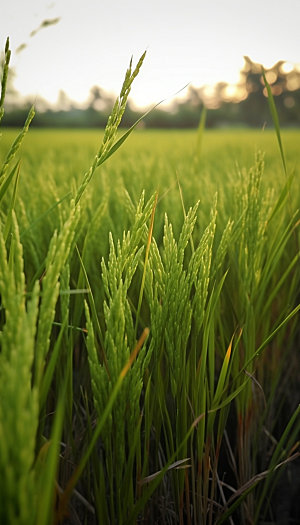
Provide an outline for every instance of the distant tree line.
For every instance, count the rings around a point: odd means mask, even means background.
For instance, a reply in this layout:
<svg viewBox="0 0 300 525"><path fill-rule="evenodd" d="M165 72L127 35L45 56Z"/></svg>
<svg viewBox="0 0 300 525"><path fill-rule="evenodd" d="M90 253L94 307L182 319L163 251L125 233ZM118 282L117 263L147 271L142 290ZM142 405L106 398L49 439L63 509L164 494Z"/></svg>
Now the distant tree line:
<svg viewBox="0 0 300 525"><path fill-rule="evenodd" d="M266 89L264 85L261 66L245 56L245 64L240 73L240 82L234 87L222 82L218 83L213 89L208 90L206 86L198 88L190 86L186 98L174 100L170 109L155 109L143 120L143 125L148 128L194 128L198 126L200 114L204 105L208 108L206 126L211 128L225 126L240 126L261 127L271 122L266 96ZM44 101L37 101L38 110L32 126L42 127L101 128L105 125L113 103L113 97L97 85L91 88L86 107L80 108L70 101L65 93L61 92L57 105L59 109L53 109ZM271 87L275 100L281 126L300 126L300 67L292 67L283 61L279 61L272 67L265 70L266 77ZM32 100L21 104L12 87L8 95L8 101L5 118L3 123L7 126L21 126L25 119ZM141 111L135 110L133 104L129 102L122 121L123 127L129 127L142 115Z"/></svg>

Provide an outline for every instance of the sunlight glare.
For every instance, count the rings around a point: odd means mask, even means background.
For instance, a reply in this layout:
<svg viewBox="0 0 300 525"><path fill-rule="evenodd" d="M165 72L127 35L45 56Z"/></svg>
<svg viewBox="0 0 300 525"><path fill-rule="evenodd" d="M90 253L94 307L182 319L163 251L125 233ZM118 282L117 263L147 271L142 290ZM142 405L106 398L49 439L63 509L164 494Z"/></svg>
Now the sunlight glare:
<svg viewBox="0 0 300 525"><path fill-rule="evenodd" d="M292 63L288 62L284 62L281 66L280 68L282 72L282 73L287 74L292 72L294 68L294 65Z"/></svg>

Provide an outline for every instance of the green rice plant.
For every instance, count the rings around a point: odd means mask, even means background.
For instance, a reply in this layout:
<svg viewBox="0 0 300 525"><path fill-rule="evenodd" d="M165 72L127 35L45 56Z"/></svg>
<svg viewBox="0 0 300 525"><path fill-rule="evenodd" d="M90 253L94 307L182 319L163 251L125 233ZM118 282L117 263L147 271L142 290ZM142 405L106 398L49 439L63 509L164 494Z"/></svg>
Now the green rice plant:
<svg viewBox="0 0 300 525"><path fill-rule="evenodd" d="M79 208L74 206L74 202L71 204L70 215L58 235L56 231L52 238L45 263L45 272L42 278L42 293L39 311L39 315L35 356L35 381L37 385L41 384L47 352L49 348L52 325L55 317L55 308L59 293L59 281L60 275L67 261L70 252L79 218Z"/></svg>
<svg viewBox="0 0 300 525"><path fill-rule="evenodd" d="M9 150L0 170L0 203L2 208L0 212L0 220L5 222L4 233L3 231L5 243L6 242L12 226L12 215L15 208L18 183L19 178L20 166L18 161L12 168L11 165L17 154L28 131L31 122L34 116L34 109L31 108L22 131L14 141ZM0 124L4 114L4 104L8 73L11 52L9 48L9 40L7 37L5 48L4 64L2 68L1 89L0 104ZM7 194L13 183L14 183L13 190L8 204L7 202Z"/></svg>
<svg viewBox="0 0 300 525"><path fill-rule="evenodd" d="M36 494L35 489L35 475L33 466L35 457L35 441L38 423L38 390L31 382L31 370L34 358L34 348L38 307L38 285L34 289L31 297L27 302L25 287L25 277L23 271L22 247L20 243L17 221L13 212L12 217L12 236L9 253L7 253L2 228L0 234L1 251L0 261L1 319L5 318L5 323L1 326L0 383L1 396L0 415L0 429L1 441L0 450L1 496L0 514L2 523L35 523Z"/></svg>
<svg viewBox="0 0 300 525"><path fill-rule="evenodd" d="M36 452L39 417L39 392L37 386L32 380L32 370L35 354L35 344L39 296L39 286L37 281L31 294L27 297L25 277L23 270L23 255L15 213L12 212L12 237L8 253L1 230L0 238L1 247L0 278L1 302L2 316L6 318L1 331L1 347L0 362L1 384L0 426L1 442L0 450L1 496L0 514L2 522L18 524L48 524L51 520L58 454L54 451L58 448L60 437L59 427L62 423L62 408L58 407L51 442L47 442L47 450L45 463L42 470L39 459L36 463Z"/></svg>
<svg viewBox="0 0 300 525"><path fill-rule="evenodd" d="M22 143L34 114L33 108L29 113L24 128L12 145L7 155L1 170L0 199L2 206L0 222L1 261L0 266L1 328L1 346L0 361L1 389L0 424L1 444L0 453L1 489L0 520L6 523L22 524L49 523L51 518L51 512L44 514L42 519L38 519L40 503L44 502L47 494L52 502L57 458L53 458L53 446L50 448L52 455L43 472L45 483L39 485L39 476L36 466L36 443L39 420L39 394L37 386L32 379L32 368L34 364L36 330L39 300L39 286L37 281L33 286L30 294L27 294L23 252L15 210L19 172L19 162L11 170L11 164ZM1 97L1 119L3 115L3 106L9 58L10 53L7 40L5 51L6 57L3 74ZM5 214L6 199L14 178L15 180L11 197ZM55 440L57 445L59 436L57 435Z"/></svg>
<svg viewBox="0 0 300 525"><path fill-rule="evenodd" d="M236 268L243 292L239 294L240 306L235 315L242 328L232 350L232 343L228 348L221 367L215 356L216 328L220 329L221 340L225 341L228 333L223 316L221 322L219 302L225 275L214 288L210 279L218 274L228 250L232 251L230 240L233 223L229 221L223 233L212 268L212 276L210 271L216 214L212 211L212 221L197 248L192 251L189 270L194 277L191 281L195 287L191 310L190 301L191 290L187 292L182 252L178 264L177 246L170 227L166 221L163 243L167 254L162 260L153 240L150 260L148 294L151 313L151 346L156 330L160 327L153 352L155 359L155 386L152 391L153 407L149 409L157 437L155 456L160 456L159 444L162 439L166 443L166 458L173 453L180 439L176 440L179 430L183 435L187 430L187 414L192 410L194 416L203 412L208 416L202 419L197 426L197 456L191 446L192 476L190 482L187 471L180 473L181 481L173 489L177 497L177 509L179 520L183 521L184 490L192 486L193 516L189 516L189 520L213 523L216 511L212 503L218 496L218 464L224 431L227 423L229 405L236 398L238 426L237 446L239 451L238 484L242 486L242 477L247 482L258 467L254 462L258 452L255 447L260 411L253 410L252 387L255 359L274 336L298 310L293 310L269 337L273 325L269 321L262 335L267 341L257 350L257 331L264 323L255 302L263 291L261 281L266 262L264 247L267 237L268 217L273 215L270 193L266 199L260 190L260 182L263 171L262 157L258 157L255 168L250 171L248 182L242 183L238 202L243 205L236 220L237 225L233 231L234 246L239 246L239 263ZM201 353L186 349L181 338L185 328L190 330L188 322L180 317L180 304L184 304L186 314L192 310L198 322L192 332L189 344L194 340L202 349ZM247 495L247 505L243 515L245 520L254 513L247 491L238 502L242 506ZM197 283L194 273L196 256L203 264L201 277ZM182 389L176 400L176 389L182 385L193 385L191 391L185 386L187 394ZM154 283L160 294L152 309ZM171 327L170 332L173 337L168 348L168 322ZM165 295L169 282L174 297ZM161 415L154 413L154 406L159 403ZM176 355L180 355L180 366L174 364ZM172 376L177 368L178 373L172 385ZM291 271L296 264L297 256L288 270ZM171 324L173 304L175 324ZM174 409L169 391L175 399ZM177 410L178 424L174 415L173 410ZM186 494L186 501L190 501L191 494ZM189 455L186 447L182 456ZM209 289L211 294L206 307ZM264 366L260 356L261 364L258 370ZM196 457L198 461L198 470L196 471ZM216 384L218 369L220 375ZM184 292L184 300L179 299ZM176 331L180 325L180 335ZM150 422L145 425L150 430ZM217 409L221 413L216 417Z"/></svg>
<svg viewBox="0 0 300 525"><path fill-rule="evenodd" d="M7 173L12 161L15 157L19 150L24 138L28 131L31 122L34 116L35 112L33 106L29 112L22 131L17 137L13 143L8 153L0 171L0 180L1 184L0 189L0 198L2 199L4 194L8 187L12 176L11 173Z"/></svg>
<svg viewBox="0 0 300 525"><path fill-rule="evenodd" d="M144 206L142 197L137 208L135 219L131 231L123 235L122 243L118 242L117 247L110 236L110 252L107 266L102 259L102 276L106 299L104 305L104 316L105 322L104 347L101 353L105 356L102 363L99 359L94 331L89 320L87 344L93 395L96 410L99 417L103 412L119 376L133 349L136 345L136 340L133 315L128 297L129 290L137 270L144 248L141 243L146 223L149 219L154 203L154 197ZM102 476L107 478L109 482L109 498L106 504L103 500L98 507L102 511L98 519L103 521L106 515L110 516L110 522L122 523L134 505L135 483L133 476L129 469L134 470L135 453L131 439L136 435L136 430L139 426L140 416L140 409L139 405L143 383L142 379L144 370L151 356L149 349L144 345L123 382L121 389L102 435L105 457ZM129 465L126 450L129 450ZM119 465L116 472L114 468L115 464ZM124 501L122 495L128 494Z"/></svg>
<svg viewBox="0 0 300 525"><path fill-rule="evenodd" d="M55 523L59 523L65 517L69 500L73 490L82 474L100 436L106 422L110 418L112 409L123 383L123 381L135 360L146 339L149 331L146 328L121 371L113 388L109 399L92 435L87 449L80 462L69 481L63 493L57 510ZM91 338L94 339L93 326L91 322L87 306L86 304L87 322ZM105 517L104 519L109 519L105 509L98 506L99 514ZM96 505L103 503L105 501L103 489L102 492L100 490L100 502L96 502ZM96 496L98 496L97 491L95 489ZM104 477L100 480L104 482Z"/></svg>
<svg viewBox="0 0 300 525"><path fill-rule="evenodd" d="M286 214L279 213L286 205L292 178L287 176L282 145L280 139L279 123L275 121L276 130L285 172L287 178L283 188L275 204L272 192L264 193L261 186L264 171L263 158L258 154L255 167L247 174L243 172L237 198L238 210L236 221L239 248L233 259L240 284L236 294L232 295L233 285L230 299L236 319L243 328L241 357L234 362L233 372L237 377L243 360L245 364L241 368L252 380L236 399L237 421L238 434L236 441L237 455L236 474L238 486L245 489L238 490L232 499L236 499L230 511L226 512L220 523L227 519L235 509L240 508L242 522L258 522L264 500L260 498L257 505L256 490L257 482L265 479L263 492L266 496L267 491L272 485L272 474L278 457L274 454L269 467L265 458L269 455L270 443L265 444L266 449L263 455L260 449L263 435L267 430L265 425L269 418L268 413L272 413L282 371L288 361L289 352L295 350L288 345L285 325L298 312L298 307L291 309L297 300L295 281L299 282L297 263L299 259L299 248L292 242L298 220L298 210L286 221ZM268 475L256 478L254 474L260 466L264 468L268 467ZM262 352L274 338L275 333L281 344L271 343L274 349ZM269 435L272 435L276 420L273 416L273 422L269 419ZM290 458L287 450L286 455L281 457L281 465ZM295 433L290 435L292 440L299 430L299 423L295 423ZM272 227L277 216L276 231ZM284 294L278 295L284 284ZM279 271L281 267L281 276L278 280ZM281 352L284 345L286 352ZM273 363L270 369L270 358ZM273 114L276 109L272 106ZM258 458L262 454L260 462Z"/></svg>
<svg viewBox="0 0 300 525"><path fill-rule="evenodd" d="M280 154L285 175L287 176L287 170L284 152L282 141L281 139L280 126L279 120L276 108L275 102L273 97L271 88L266 78L266 76L264 71L262 68L262 74L264 83L267 90L268 97L268 101L271 114L276 133L278 145L279 146Z"/></svg>
<svg viewBox="0 0 300 525"><path fill-rule="evenodd" d="M0 123L1 123L4 113L4 103L6 90L8 74L10 58L11 56L11 52L9 48L9 38L7 38L5 46L4 57L4 61L3 65L1 64L2 68L1 85L0 107Z"/></svg>
<svg viewBox="0 0 300 525"><path fill-rule="evenodd" d="M180 457L192 456L191 475L186 469L174 475L174 491L176 495L176 507L180 522L184 522L184 514L191 521L192 517L184 506L184 499L189 502L192 494L194 523L200 519L205 521L207 517L209 497L214 495L210 482L210 470L207 465L209 442L214 450L214 414L223 404L224 408L240 391L228 391L228 381L225 382L225 371L229 365L225 358L215 395L215 368L213 327L218 317L218 305L223 284L226 275L218 274L228 248L232 223L228 223L213 256L213 244L216 226L216 199L211 212L211 220L197 246L191 242L192 253L189 260L186 252L196 221L197 205L186 214L183 226L177 243L174 238L171 226L166 217L163 241L163 251L161 256L154 239L151 246L146 285L146 295L150 306L151 345L153 345L154 369L147 387L152 393L152 401L145 413L145 426L148 430L147 439L147 449L151 446L150 425L147 421L148 417L152 419L156 437L154 448L156 458L161 452L159 446L161 439L165 444L165 452L166 458L173 456L180 447ZM200 414L206 415L201 417L189 440L186 439L190 427ZM145 456L144 473L149 467L148 452ZM222 427L219 421L219 440L221 443ZM156 403L160 408L160 412L154 412ZM224 413L222 426L225 426L226 418ZM161 465L155 464L156 470Z"/></svg>
<svg viewBox="0 0 300 525"><path fill-rule="evenodd" d="M76 204L78 203L84 191L91 179L97 167L104 163L121 145L128 136L128 132L116 142L116 136L118 128L125 110L128 98L133 81L138 74L145 58L146 52L144 52L133 71L132 70L132 58L126 73L122 88L119 97L117 98L111 113L106 126L102 143L92 165L88 171L84 176L83 180L77 192L75 200ZM129 130L132 131L137 123Z"/></svg>
<svg viewBox="0 0 300 525"><path fill-rule="evenodd" d="M0 506L1 520L7 523L50 523L53 517L54 505L54 486L57 470L61 436L63 425L64 403L59 399L61 388L71 376L72 364L72 351L67 356L66 374L58 375L58 395L57 410L49 440L41 432L48 432L46 423L48 418L44 419L47 400L58 362L62 363L60 354L69 319L70 295L69 283L70 277L69 258L74 249L74 243L79 221L79 200L89 181L86 177L75 200L61 212L60 229L53 234L46 257L40 267L44 273L40 277L41 291L36 281L30 289L27 301L23 253L15 211L19 166L18 162L10 171L10 166L22 143L34 114L33 108L29 113L24 128L12 145L4 161L0 176L0 200L4 200L14 178L15 182L9 206L5 214L2 208L1 225L1 288L1 394L0 424L2 443L0 458L2 494L5 500ZM99 157L100 163L104 163L104 156L109 153L125 108L132 81L136 77L143 60L143 56L132 74L130 64L120 96L115 105L107 127ZM1 119L3 115L3 106L9 58L8 41L4 52L6 58L3 72L1 98ZM59 293L61 293L60 305L63 323L55 323ZM62 327L52 349L55 324ZM18 428L12 437L7 440L16 422ZM73 392L69 390L71 406ZM35 462L36 450L40 451ZM61 284L67 288L61 291Z"/></svg>

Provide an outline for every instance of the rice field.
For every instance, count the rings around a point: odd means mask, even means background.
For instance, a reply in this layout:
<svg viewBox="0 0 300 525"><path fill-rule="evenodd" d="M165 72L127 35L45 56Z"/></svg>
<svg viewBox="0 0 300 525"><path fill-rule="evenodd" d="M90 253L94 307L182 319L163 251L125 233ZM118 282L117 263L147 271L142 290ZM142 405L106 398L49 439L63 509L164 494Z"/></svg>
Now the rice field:
<svg viewBox="0 0 300 525"><path fill-rule="evenodd" d="M141 65L129 70L105 132L29 129L30 116L23 131L3 129L0 146L0 400L0 523L16 525L85 524L255 524L296 523L299 518L299 322L299 130L281 131L275 121L275 130L167 131L135 130L123 140L118 128L132 83Z"/></svg>

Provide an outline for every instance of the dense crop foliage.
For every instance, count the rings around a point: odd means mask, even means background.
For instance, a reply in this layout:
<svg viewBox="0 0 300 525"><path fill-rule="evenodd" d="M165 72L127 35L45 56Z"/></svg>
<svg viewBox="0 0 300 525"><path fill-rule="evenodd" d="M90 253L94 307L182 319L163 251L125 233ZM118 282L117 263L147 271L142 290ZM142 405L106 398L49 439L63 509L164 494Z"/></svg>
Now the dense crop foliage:
<svg viewBox="0 0 300 525"><path fill-rule="evenodd" d="M108 524L159 523L173 524L272 523L284 516L297 517L297 509L292 509L298 460L299 412L299 331L296 315L299 309L299 231L298 130L276 135L271 131L202 132L147 132L137 129L123 149L117 150L127 137L118 137L117 130L132 82L142 64L143 56L134 71L131 64L99 147L99 136L94 132L28 131L33 110L17 139L5 130L1 139L0 224L0 522L9 524L92 523ZM288 471L291 482L283 498L282 480ZM3 105L7 66L4 69L0 110ZM286 152L277 147L282 137Z"/></svg>

